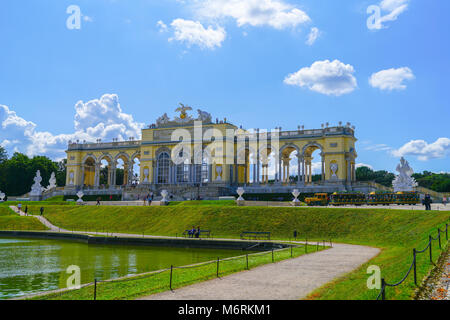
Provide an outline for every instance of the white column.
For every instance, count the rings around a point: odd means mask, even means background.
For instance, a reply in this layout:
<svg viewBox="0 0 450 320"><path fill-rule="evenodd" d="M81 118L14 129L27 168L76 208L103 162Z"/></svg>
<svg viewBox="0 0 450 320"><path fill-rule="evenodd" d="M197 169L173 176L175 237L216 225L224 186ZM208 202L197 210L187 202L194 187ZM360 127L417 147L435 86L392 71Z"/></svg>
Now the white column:
<svg viewBox="0 0 450 320"><path fill-rule="evenodd" d="M96 163L95 165L95 169L94 184L95 187L99 187L100 183L100 172L101 166L100 168L101 164L100 163Z"/></svg>

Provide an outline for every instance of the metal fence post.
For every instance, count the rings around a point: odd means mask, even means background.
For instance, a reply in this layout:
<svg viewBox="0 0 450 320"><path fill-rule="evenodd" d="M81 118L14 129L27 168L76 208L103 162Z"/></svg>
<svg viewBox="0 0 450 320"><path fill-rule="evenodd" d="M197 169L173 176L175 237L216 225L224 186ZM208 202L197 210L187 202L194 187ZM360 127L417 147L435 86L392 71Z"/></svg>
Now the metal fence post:
<svg viewBox="0 0 450 320"><path fill-rule="evenodd" d="M97 279L94 279L94 300L96 300L97 286Z"/></svg>
<svg viewBox="0 0 450 320"><path fill-rule="evenodd" d="M383 300L387 299L386 298L385 293L386 284L385 286L385 280L383 277L381 280L382 299Z"/></svg>
<svg viewBox="0 0 450 320"><path fill-rule="evenodd" d="M272 263L274 263L274 249L272 249Z"/></svg>
<svg viewBox="0 0 450 320"><path fill-rule="evenodd" d="M173 265L171 265L170 272L170 282L169 287L171 291L172 289L172 283L173 269Z"/></svg>
<svg viewBox="0 0 450 320"><path fill-rule="evenodd" d="M446 224L446 239L448 242L448 224Z"/></svg>
<svg viewBox="0 0 450 320"><path fill-rule="evenodd" d="M218 256L217 261L217 268L216 275L218 279L219 276L219 262L220 260Z"/></svg>
<svg viewBox="0 0 450 320"><path fill-rule="evenodd" d="M249 270L249 264L248 257L248 253L246 256L246 260L247 270Z"/></svg>
<svg viewBox="0 0 450 320"><path fill-rule="evenodd" d="M441 231L438 227L438 241L440 250L442 250L441 243Z"/></svg>
<svg viewBox="0 0 450 320"><path fill-rule="evenodd" d="M291 259L293 256L293 247L291 244Z"/></svg>
<svg viewBox="0 0 450 320"><path fill-rule="evenodd" d="M413 256L414 272L414 282L417 287L417 270L416 266L417 268L416 259L416 250L414 247L413 252Z"/></svg>
<svg viewBox="0 0 450 320"><path fill-rule="evenodd" d="M429 252L430 260L431 264L433 264L432 255L432 238L430 234L429 236L429 245L430 243L429 248L430 249Z"/></svg>

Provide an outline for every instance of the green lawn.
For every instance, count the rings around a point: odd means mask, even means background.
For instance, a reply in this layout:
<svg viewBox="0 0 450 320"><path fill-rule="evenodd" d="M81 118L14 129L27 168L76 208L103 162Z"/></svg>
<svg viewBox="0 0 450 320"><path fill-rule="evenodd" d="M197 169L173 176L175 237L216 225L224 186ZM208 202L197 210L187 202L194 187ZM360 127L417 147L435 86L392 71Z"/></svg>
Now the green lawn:
<svg viewBox="0 0 450 320"><path fill-rule="evenodd" d="M296 229L302 239L316 240L329 239L338 242L367 245L382 248L381 254L359 269L327 286L316 291L309 297L313 299L375 299L378 290L368 290L366 286L367 275L366 270L368 265L378 265L387 281L392 283L401 279L411 263L413 248L421 249L425 247L430 232L435 238L437 227L444 227L450 216L449 212L406 210L332 208L291 208L243 207L208 205L202 206L183 206L153 207L105 207L47 206L45 210L45 216L56 225L67 229L116 232L173 236L179 235L186 229L194 225L213 232L214 237L238 238L241 231L271 231L274 239L289 239ZM415 289L410 277L406 283L394 289L388 288L387 299L412 299ZM427 254L418 255L418 274L419 280L423 279L432 267L427 261ZM433 247L433 257L435 262L440 253L435 241Z"/></svg>
<svg viewBox="0 0 450 320"><path fill-rule="evenodd" d="M13 212L10 208L6 207L0 207L0 230L5 231L13 230L16 231L36 231L47 230L47 228L34 217L21 217Z"/></svg>

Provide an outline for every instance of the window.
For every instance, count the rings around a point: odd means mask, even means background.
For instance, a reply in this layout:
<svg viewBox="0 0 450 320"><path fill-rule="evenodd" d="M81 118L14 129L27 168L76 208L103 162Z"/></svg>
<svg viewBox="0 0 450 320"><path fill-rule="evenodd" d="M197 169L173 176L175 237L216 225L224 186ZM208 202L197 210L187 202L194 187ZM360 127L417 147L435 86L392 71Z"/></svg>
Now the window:
<svg viewBox="0 0 450 320"><path fill-rule="evenodd" d="M158 171L157 178L157 183L161 184L165 184L169 183L169 179L170 161L170 157L167 153L163 153L158 156L157 167Z"/></svg>

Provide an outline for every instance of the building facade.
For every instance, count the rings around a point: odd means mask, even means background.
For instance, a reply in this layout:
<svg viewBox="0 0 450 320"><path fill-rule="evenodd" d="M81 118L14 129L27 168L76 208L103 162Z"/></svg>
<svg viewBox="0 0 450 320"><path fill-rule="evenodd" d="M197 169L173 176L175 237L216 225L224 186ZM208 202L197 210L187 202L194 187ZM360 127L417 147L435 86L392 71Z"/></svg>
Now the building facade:
<svg viewBox="0 0 450 320"><path fill-rule="evenodd" d="M308 130L298 126L298 130L284 131L278 128L269 132L257 129L248 131L229 123L226 119L213 121L211 115L198 109L198 117L194 118L186 113L192 108L182 105L177 110L181 114L172 120L165 114L153 124L142 130L141 140L136 140L90 143L70 142L67 151L67 168L66 189L71 190L104 188L115 189L138 185L152 190L176 188L181 186L233 188L238 185L243 185L263 191L270 192L277 188L296 186L302 189L348 190L355 181L355 160L357 156L355 145L355 128L349 124L334 126L322 125L321 129ZM319 158L321 166L321 180L313 182L313 160L317 163ZM119 162L124 171L123 186L117 186L116 172ZM100 177L102 164L107 166L107 185L100 186ZM139 169L135 169L138 161Z"/></svg>

